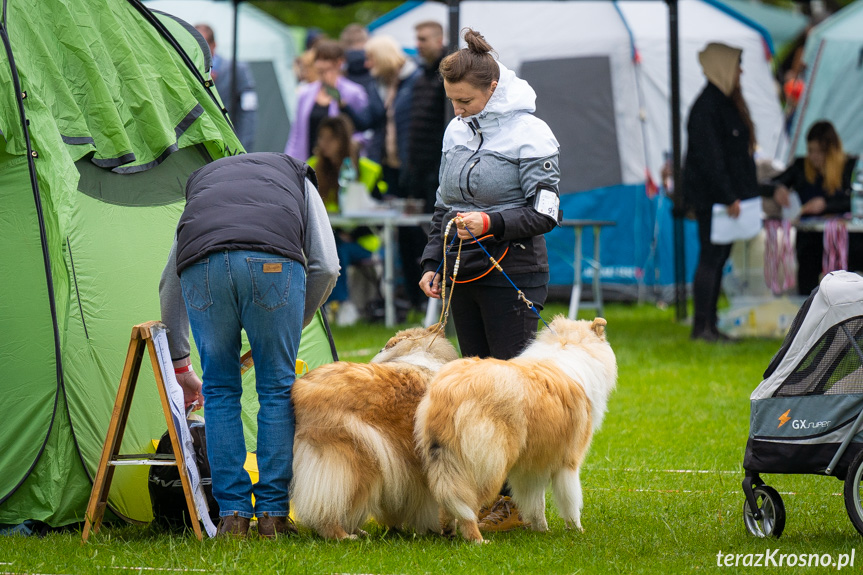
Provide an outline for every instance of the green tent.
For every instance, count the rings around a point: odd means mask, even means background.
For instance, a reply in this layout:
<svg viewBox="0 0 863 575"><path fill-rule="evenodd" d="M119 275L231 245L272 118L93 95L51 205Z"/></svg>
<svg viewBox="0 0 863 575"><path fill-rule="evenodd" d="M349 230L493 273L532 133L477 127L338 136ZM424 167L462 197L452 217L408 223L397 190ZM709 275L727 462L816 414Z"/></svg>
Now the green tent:
<svg viewBox="0 0 863 575"><path fill-rule="evenodd" d="M30 518L58 526L82 520L107 429L133 325L159 317L158 282L183 205L184 185L190 173L211 160L242 151L216 95L208 90L208 51L188 25L163 14L154 15L135 0L4 0L0 24L0 232L4 248L0 255L0 418L4 423L0 446L0 524L14 524ZM162 435L165 423L149 363L145 361L121 450L130 454L152 451L151 440ZM145 467L121 467L116 470L108 502L119 517L145 522L151 518ZM334 351L321 317L304 332L300 355L311 367L333 360ZM246 396L249 448L254 451L254 394Z"/></svg>

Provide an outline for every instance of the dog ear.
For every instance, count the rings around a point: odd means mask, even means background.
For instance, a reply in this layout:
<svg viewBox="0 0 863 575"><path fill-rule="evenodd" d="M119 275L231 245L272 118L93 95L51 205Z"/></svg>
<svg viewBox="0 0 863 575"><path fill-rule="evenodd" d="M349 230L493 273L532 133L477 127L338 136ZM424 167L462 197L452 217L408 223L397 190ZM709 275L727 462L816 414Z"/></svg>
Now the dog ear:
<svg viewBox="0 0 863 575"><path fill-rule="evenodd" d="M593 320L591 325L591 329L599 336L603 336L605 331L605 326L607 325L607 321L604 318L598 317Z"/></svg>

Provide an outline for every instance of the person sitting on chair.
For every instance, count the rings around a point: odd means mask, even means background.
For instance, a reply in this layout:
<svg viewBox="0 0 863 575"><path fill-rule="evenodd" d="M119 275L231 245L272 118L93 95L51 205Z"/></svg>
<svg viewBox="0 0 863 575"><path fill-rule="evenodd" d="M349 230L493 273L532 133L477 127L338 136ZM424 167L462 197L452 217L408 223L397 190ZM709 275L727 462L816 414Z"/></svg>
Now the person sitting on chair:
<svg viewBox="0 0 863 575"><path fill-rule="evenodd" d="M351 138L355 130L350 119L344 115L322 119L319 129L314 154L307 162L317 173L320 194L329 213L340 213L339 197L353 183L360 183L373 198L381 199L382 167L368 158L359 156L359 145ZM350 300L348 273L350 266L370 259L381 247L380 239L367 227L363 226L351 230L343 229L336 231L336 242L340 265L342 270L328 302L338 302L336 324L342 326L352 325L360 317L356 305Z"/></svg>
<svg viewBox="0 0 863 575"><path fill-rule="evenodd" d="M851 180L857 157L846 155L839 137L833 125L827 121L819 121L812 125L807 134L807 152L805 158L797 158L794 163L775 179L773 197L781 206L789 206L789 195L792 190L799 194L801 206L801 217L826 216L841 216L850 211ZM819 283L824 252L824 231L797 231L795 247L798 265L797 276L797 287L799 295L809 295ZM849 234L848 267L853 270L863 270L863 238L858 234Z"/></svg>

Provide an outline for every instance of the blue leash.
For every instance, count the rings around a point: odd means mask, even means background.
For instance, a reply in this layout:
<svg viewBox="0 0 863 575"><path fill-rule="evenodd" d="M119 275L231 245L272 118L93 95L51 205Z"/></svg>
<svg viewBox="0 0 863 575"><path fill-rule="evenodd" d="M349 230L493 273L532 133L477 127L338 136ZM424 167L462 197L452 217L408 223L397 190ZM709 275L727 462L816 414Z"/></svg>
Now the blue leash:
<svg viewBox="0 0 863 575"><path fill-rule="evenodd" d="M544 320L532 302L526 298L523 292L518 288L501 267L481 243L479 239L466 227L465 228L477 244L483 251L493 264L503 275L517 292L520 299L526 303L527 307L535 313L539 319L547 328L551 329L547 322ZM457 238L457 233L450 242L445 254L448 254ZM439 273L443 264L442 260L434 274ZM442 281L446 281L445 277ZM433 284L430 281L430 286Z"/></svg>

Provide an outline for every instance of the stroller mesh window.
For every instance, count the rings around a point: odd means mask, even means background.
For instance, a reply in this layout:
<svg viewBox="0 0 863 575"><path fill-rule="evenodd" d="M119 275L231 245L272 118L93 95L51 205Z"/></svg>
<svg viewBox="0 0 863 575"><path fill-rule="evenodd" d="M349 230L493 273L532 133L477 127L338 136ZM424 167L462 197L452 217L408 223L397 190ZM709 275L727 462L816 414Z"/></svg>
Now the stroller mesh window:
<svg viewBox="0 0 863 575"><path fill-rule="evenodd" d="M863 317L855 317L830 328L806 354L800 363L777 390L773 396L791 396L837 394L863 394L863 363L860 350L863 345Z"/></svg>

